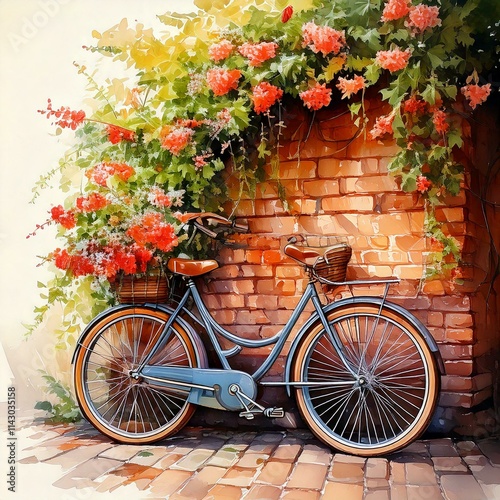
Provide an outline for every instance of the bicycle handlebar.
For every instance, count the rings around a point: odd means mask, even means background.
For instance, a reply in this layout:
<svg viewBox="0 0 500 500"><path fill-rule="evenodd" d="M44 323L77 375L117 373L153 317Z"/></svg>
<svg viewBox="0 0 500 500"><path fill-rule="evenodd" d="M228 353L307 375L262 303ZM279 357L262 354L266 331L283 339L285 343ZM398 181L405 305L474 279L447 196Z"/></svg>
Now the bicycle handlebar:
<svg viewBox="0 0 500 500"><path fill-rule="evenodd" d="M212 238L217 239L218 233L206 227L203 220L211 221L221 226L223 226L235 232L239 232L243 233L248 232L248 225L241 223L237 223L221 215L210 212L203 212L199 213L186 213L179 216L180 221L185 224L191 224L196 228Z"/></svg>

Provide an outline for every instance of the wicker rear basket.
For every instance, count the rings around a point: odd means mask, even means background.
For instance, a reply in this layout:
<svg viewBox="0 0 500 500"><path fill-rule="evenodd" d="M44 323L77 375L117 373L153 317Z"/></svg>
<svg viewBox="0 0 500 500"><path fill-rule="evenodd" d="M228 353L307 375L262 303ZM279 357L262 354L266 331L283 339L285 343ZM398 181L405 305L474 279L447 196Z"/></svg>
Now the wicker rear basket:
<svg viewBox="0 0 500 500"><path fill-rule="evenodd" d="M322 279L333 282L340 282L345 281L347 269L347 265L352 255L352 248L346 243L337 243L326 251L323 257L318 258L313 267L314 274L322 281Z"/></svg>
<svg viewBox="0 0 500 500"><path fill-rule="evenodd" d="M122 276L114 285L113 287L119 302L123 304L140 304L148 302L153 303L167 303L169 295L169 286L167 277L161 273L157 275L140 276L128 275Z"/></svg>

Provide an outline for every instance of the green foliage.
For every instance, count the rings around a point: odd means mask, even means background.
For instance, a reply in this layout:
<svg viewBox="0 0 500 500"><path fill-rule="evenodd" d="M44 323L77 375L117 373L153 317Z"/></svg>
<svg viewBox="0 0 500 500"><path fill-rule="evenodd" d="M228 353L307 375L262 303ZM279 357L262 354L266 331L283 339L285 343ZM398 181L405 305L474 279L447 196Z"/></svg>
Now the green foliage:
<svg viewBox="0 0 500 500"><path fill-rule="evenodd" d="M58 402L54 404L48 401L41 401L36 403L35 409L44 410L48 415L47 421L54 423L72 423L77 422L83 418L78 407L69 390L53 377L46 374L42 377L46 380L46 387L45 392L53 395L57 397Z"/></svg>

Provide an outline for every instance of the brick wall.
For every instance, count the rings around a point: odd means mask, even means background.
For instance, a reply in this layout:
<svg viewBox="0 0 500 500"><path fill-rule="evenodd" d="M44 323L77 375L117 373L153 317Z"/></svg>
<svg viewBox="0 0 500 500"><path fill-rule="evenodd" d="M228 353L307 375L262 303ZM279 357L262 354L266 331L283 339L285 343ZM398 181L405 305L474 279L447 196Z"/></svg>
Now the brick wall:
<svg viewBox="0 0 500 500"><path fill-rule="evenodd" d="M447 375L442 378L442 395L434 426L436 430L457 430L470 435L474 420L474 409L492 396L492 373L491 356L494 335L498 338L496 307L485 308L484 289L478 295L476 268L486 250L479 244L486 238L476 202L462 193L437 210L437 216L444 224L445 230L456 237L469 253L470 267L464 272L471 275L462 289L440 280L421 282L427 252L433 249L423 235L424 211L422 200L414 195L402 192L394 178L387 174L387 164L398 148L392 141L370 141L353 126L351 118L345 107L318 112L311 126L311 115L296 107L288 107L283 120L287 127L280 142L279 172L267 167L268 181L259 184L255 198L244 198L237 206L230 204L226 210L249 220L250 234L237 238L242 248L222 250L218 258L224 265L204 283L204 294L218 321L243 337L256 339L272 336L285 324L307 282L302 269L282 254L281 249L289 236L299 233L341 236L348 240L354 250L348 273L350 278L398 276L403 281L391 289L391 300L408 308L427 326L436 340L446 364ZM232 363L235 368L254 369L269 348L254 351L245 350ZM282 357L268 374L267 379L280 380L284 361ZM372 100L367 103L368 114L384 112L382 103ZM358 294L380 294L380 287L374 286L355 290ZM289 206L285 207L278 194L278 182L279 178ZM276 390L264 394L264 398L275 400L283 395ZM238 187L229 178L228 185L233 191L233 199L237 198Z"/></svg>

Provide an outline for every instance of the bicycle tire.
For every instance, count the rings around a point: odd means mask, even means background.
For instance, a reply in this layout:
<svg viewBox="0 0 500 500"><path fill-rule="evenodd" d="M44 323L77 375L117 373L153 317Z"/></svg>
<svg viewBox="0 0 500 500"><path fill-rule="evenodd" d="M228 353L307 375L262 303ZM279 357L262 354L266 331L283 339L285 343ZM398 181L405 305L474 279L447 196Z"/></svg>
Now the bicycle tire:
<svg viewBox="0 0 500 500"><path fill-rule="evenodd" d="M166 311L145 307L129 306L109 313L92 325L80 341L75 357L73 374L76 397L83 414L92 425L102 433L117 442L133 444L148 444L170 436L180 430L190 419L195 409L194 405L188 402L189 389L175 389L151 385L142 379L134 380L128 373L137 367L157 339L170 314ZM150 360L149 365L199 367L206 366L206 355L191 331L174 321L171 336L166 345Z"/></svg>
<svg viewBox="0 0 500 500"><path fill-rule="evenodd" d="M298 407L304 420L318 438L331 447L346 453L367 457L388 454L403 448L419 437L426 429L433 415L437 403L440 386L440 377L435 358L418 327L402 315L368 302L348 305L332 311L328 315L329 324L335 329L344 347L344 354L355 370L363 376L363 384L355 383L355 377L345 368L322 325L318 324L305 333L296 351L292 371L292 381L325 383L325 386L296 386L295 391ZM351 381L353 385L327 385L334 381Z"/></svg>

